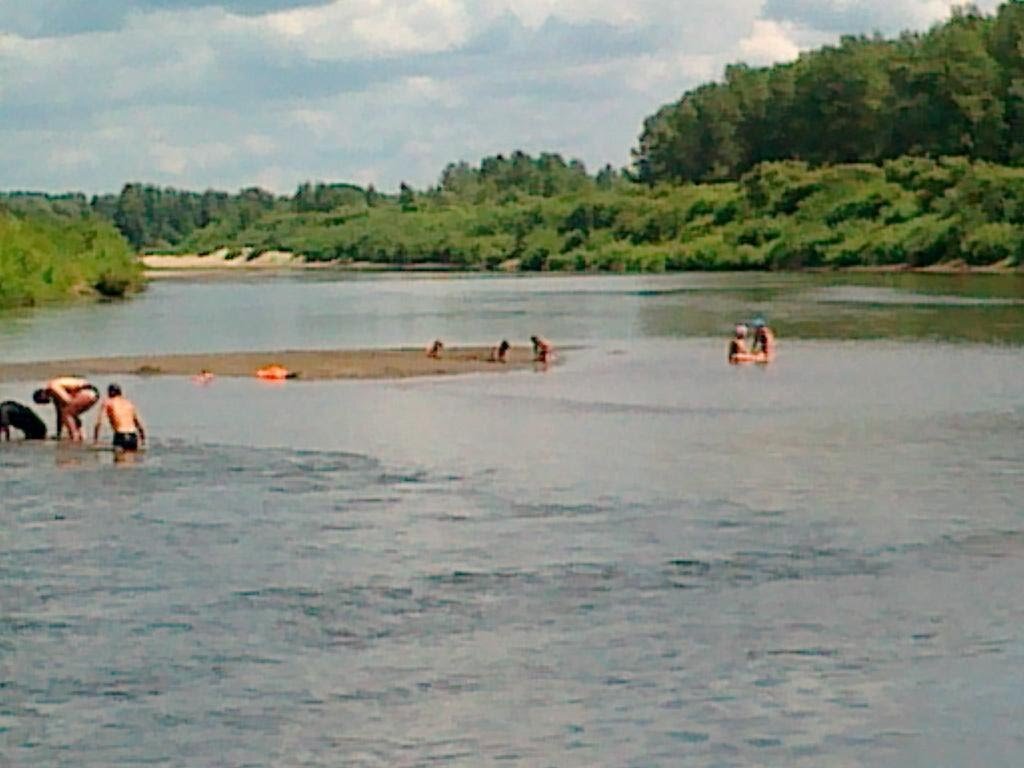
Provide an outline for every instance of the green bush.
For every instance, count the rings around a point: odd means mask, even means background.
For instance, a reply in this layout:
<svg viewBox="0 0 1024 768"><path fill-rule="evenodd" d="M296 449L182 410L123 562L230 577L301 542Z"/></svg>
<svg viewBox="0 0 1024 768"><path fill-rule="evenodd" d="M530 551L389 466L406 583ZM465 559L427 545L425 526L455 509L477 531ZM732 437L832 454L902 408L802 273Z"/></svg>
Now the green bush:
<svg viewBox="0 0 1024 768"><path fill-rule="evenodd" d="M89 215L74 218L46 213L35 213L19 216L0 210L0 307L32 305L81 295L120 296L143 287L141 268L125 241L113 227Z"/></svg>
<svg viewBox="0 0 1024 768"><path fill-rule="evenodd" d="M1024 228L1012 224L1002 223L989 223L972 230L964 239L962 249L964 259L971 265L988 265L1007 260L1011 263L1020 263L1022 252L1024 252Z"/></svg>

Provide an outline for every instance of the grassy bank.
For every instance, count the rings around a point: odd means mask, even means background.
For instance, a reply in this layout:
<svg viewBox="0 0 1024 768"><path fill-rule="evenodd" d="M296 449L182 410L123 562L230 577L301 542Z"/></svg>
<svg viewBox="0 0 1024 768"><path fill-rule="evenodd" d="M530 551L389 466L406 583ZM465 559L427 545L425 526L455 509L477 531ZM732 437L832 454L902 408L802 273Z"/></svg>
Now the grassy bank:
<svg viewBox="0 0 1024 768"><path fill-rule="evenodd" d="M141 270L127 243L113 226L92 216L71 218L43 215L18 216L0 209L0 308L32 305L79 296L118 297L140 288L142 284Z"/></svg>

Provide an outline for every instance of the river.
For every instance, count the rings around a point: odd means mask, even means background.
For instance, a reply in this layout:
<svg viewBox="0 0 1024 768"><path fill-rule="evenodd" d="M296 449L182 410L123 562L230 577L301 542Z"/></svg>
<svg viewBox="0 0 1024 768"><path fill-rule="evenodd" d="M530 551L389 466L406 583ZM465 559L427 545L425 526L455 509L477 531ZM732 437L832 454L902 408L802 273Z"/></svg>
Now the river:
<svg viewBox="0 0 1024 768"><path fill-rule="evenodd" d="M185 379L125 377L121 382L147 419L154 445L134 466L114 466L109 454L56 445L0 444L0 764L15 766L478 766L1017 765L1024 748L1024 596L1024 281L1016 277L701 275L649 277L352 277L319 275L160 281L134 301L0 315L0 357L20 361L74 356L262 349L409 346L440 337L451 343L522 342L540 332L567 351L549 371L383 382L262 382L222 379L202 388ZM779 332L779 359L771 366L729 367L723 359L732 323L760 314ZM0 384L0 397L26 401L35 383Z"/></svg>

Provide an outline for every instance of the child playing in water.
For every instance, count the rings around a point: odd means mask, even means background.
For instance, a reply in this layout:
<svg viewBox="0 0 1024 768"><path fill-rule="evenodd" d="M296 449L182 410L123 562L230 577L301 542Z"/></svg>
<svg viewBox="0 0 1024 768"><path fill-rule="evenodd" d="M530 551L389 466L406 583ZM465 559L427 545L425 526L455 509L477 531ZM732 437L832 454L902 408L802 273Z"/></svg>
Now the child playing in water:
<svg viewBox="0 0 1024 768"><path fill-rule="evenodd" d="M113 445L115 452L136 452L146 439L144 427L133 403L123 396L121 388L116 384L111 383L108 388L106 400L101 408L93 433L94 443L98 441L104 417L108 420L114 432Z"/></svg>
<svg viewBox="0 0 1024 768"><path fill-rule="evenodd" d="M774 334L764 321L759 319L755 323L755 337L752 352L758 356L758 362L771 362L775 356L775 339Z"/></svg>
<svg viewBox="0 0 1024 768"><path fill-rule="evenodd" d="M744 324L738 324L735 328L734 337L729 345L728 360L729 364L736 364L744 362L752 362L755 356L749 352L746 342L746 338L748 333L748 327Z"/></svg>
<svg viewBox="0 0 1024 768"><path fill-rule="evenodd" d="M531 337L531 341L533 345L534 359L536 362L547 363L554 357L554 347L550 342L542 337L536 335Z"/></svg>
<svg viewBox="0 0 1024 768"><path fill-rule="evenodd" d="M492 347L489 360L492 362L496 362L507 363L507 354L512 345L506 340L502 340L498 346Z"/></svg>

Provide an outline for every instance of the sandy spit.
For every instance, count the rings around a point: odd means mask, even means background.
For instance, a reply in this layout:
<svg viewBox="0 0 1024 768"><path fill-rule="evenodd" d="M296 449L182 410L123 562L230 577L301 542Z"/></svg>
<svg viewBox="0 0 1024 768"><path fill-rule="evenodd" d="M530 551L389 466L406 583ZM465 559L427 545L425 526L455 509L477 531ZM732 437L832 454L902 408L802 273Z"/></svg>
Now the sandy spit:
<svg viewBox="0 0 1024 768"><path fill-rule="evenodd" d="M489 348L448 348L440 359L428 358L423 349L289 351L131 356L58 360L37 362L0 364L0 381L43 381L61 375L101 377L96 384L106 384L105 378L120 375L169 375L192 376L206 369L217 376L250 377L258 368L272 364L280 365L297 374L300 380L355 379L393 379L473 373L492 373L533 368L532 351L529 347L512 348L506 364L489 362Z"/></svg>

